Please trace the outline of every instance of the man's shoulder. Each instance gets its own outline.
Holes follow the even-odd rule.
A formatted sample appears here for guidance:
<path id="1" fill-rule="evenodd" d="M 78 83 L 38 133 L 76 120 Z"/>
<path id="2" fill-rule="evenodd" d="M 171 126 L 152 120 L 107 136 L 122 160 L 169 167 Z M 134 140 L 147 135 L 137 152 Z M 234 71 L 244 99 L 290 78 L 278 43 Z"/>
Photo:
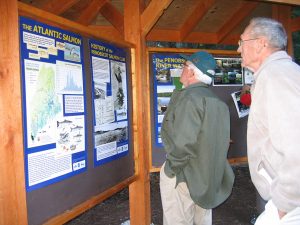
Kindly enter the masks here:
<path id="1" fill-rule="evenodd" d="M 227 104 L 216 95 L 211 89 L 207 88 L 201 89 L 202 88 L 198 88 L 194 90 L 190 90 L 186 91 L 182 97 L 185 101 L 189 101 L 195 104 L 199 104 L 203 105 L 204 101 L 206 105 L 215 106 L 215 105 L 225 109 L 229 109 L 228 108 Z"/>
<path id="2" fill-rule="evenodd" d="M 186 89 L 183 93 L 184 95 L 189 96 L 187 95 L 194 96 L 198 96 L 207 97 L 212 96 L 213 98 L 214 94 L 208 87 L 200 86 L 194 86 L 196 87 Z"/>
<path id="3" fill-rule="evenodd" d="M 261 72 L 263 74 L 265 74 L 265 79 L 270 80 L 270 81 L 278 79 L 280 80 L 284 79 L 288 79 L 290 77 L 295 76 L 299 79 L 300 70 L 300 66 L 291 60 L 287 59 L 283 59 L 281 60 L 277 60 L 270 62 L 267 64 L 266 64 L 264 68 Z"/>

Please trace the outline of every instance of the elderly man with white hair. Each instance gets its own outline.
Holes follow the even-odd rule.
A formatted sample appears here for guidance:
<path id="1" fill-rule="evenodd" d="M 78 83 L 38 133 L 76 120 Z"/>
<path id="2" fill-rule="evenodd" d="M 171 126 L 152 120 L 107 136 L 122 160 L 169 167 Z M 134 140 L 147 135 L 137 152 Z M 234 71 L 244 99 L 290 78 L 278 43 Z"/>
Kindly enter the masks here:
<path id="1" fill-rule="evenodd" d="M 262 18 L 258 17 L 252 19 L 240 37 L 238 50 L 241 54 L 242 60 L 242 66 L 248 68 L 254 72 L 254 83 L 251 87 L 251 95 L 252 101 L 248 120 L 247 137 L 247 148 L 249 166 L 252 180 L 257 190 L 263 199 L 267 201 L 264 212 L 259 216 L 255 224 L 260 225 L 300 225 L 300 182 L 298 179 L 300 176 L 300 145 L 300 66 L 296 64 L 286 52 L 287 40 L 287 34 L 282 24 L 275 20 L 268 18 Z"/>
<path id="2" fill-rule="evenodd" d="M 229 111 L 227 105 L 223 102 L 209 89 L 216 63 L 212 55 L 206 52 L 202 51 L 194 53 L 190 56 L 182 55 L 182 57 L 186 59 L 180 79 L 184 87 L 182 90 L 174 90 L 163 121 L 161 132 L 162 139 L 166 153 L 166 160 L 161 169 L 160 176 L 160 186 L 163 209 L 163 221 L 164 225 L 212 225 L 212 209 L 225 201 L 231 193 L 234 180 L 234 174 L 227 160 L 227 155 L 230 139 L 230 120 Z"/>

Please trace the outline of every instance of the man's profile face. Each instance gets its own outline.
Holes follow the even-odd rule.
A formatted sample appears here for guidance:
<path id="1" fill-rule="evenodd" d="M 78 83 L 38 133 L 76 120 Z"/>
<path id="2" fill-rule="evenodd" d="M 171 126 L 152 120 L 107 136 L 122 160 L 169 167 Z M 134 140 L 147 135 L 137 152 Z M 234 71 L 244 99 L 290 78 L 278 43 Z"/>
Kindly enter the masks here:
<path id="1" fill-rule="evenodd" d="M 195 75 L 193 75 L 193 70 L 190 68 L 189 67 L 190 62 L 188 61 L 187 61 L 183 64 L 183 68 L 182 73 L 180 78 L 180 82 L 182 83 L 184 87 L 187 87 L 189 85 L 191 77 Z"/>
<path id="2" fill-rule="evenodd" d="M 249 25 L 240 37 L 239 44 L 239 46 L 237 50 L 240 54 L 241 52 L 242 62 L 242 66 L 251 69 L 252 71 L 257 60 L 256 52 L 255 50 L 256 42 L 258 39 L 254 37 L 253 36 L 251 33 L 251 26 Z"/>

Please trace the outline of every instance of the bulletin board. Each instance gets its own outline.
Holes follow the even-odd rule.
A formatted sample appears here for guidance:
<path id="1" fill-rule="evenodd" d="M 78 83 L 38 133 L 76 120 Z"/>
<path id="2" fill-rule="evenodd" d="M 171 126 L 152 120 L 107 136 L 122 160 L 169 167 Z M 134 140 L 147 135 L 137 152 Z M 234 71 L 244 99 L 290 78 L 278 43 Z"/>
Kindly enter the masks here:
<path id="1" fill-rule="evenodd" d="M 162 165 L 165 160 L 165 153 L 160 135 L 161 124 L 169 101 L 173 90 L 182 88 L 179 79 L 181 74 L 182 64 L 185 60 L 179 54 L 192 54 L 193 52 L 200 51 L 200 49 L 177 49 L 149 48 L 148 51 L 149 73 L 151 88 L 151 110 L 152 114 L 151 119 L 152 135 L 151 139 L 152 149 L 150 156 L 151 170 L 154 171 Z M 212 86 L 210 86 L 211 90 L 222 100 L 229 106 L 230 116 L 231 134 L 230 132 L 231 142 L 228 154 L 228 159 L 237 159 L 246 157 L 246 138 L 247 120 L 248 116 L 241 117 L 238 113 L 237 108 L 232 96 L 232 93 L 238 93 L 245 83 L 244 72 L 240 65 L 241 59 L 238 53 L 234 51 L 212 50 L 204 50 L 209 52 L 215 57 L 217 64 L 216 74 L 214 78 Z M 243 105 L 239 110 L 245 110 Z"/>
<path id="2" fill-rule="evenodd" d="M 24 17 L 20 17 L 20 40 L 22 88 L 22 102 L 24 137 L 24 150 L 28 217 L 28 224 L 34 225 L 43 224 L 48 220 L 65 212 L 96 196 L 108 191 L 118 185 L 133 178 L 135 174 L 134 167 L 133 146 L 131 122 L 132 108 L 132 97 L 128 87 L 132 86 L 128 75 L 130 70 L 130 54 L 128 49 L 98 40 L 91 39 L 59 28 Z"/>

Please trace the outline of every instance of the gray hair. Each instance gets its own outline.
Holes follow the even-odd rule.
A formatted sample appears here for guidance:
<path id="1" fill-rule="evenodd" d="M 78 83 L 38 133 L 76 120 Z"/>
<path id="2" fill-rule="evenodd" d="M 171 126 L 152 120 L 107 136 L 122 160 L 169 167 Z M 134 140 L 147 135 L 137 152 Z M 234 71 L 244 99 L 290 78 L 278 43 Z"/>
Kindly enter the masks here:
<path id="1" fill-rule="evenodd" d="M 285 50 L 287 45 L 287 35 L 285 30 L 282 24 L 279 22 L 275 20 L 270 18 L 269 18 L 258 17 L 251 19 L 250 23 L 251 33 L 254 37 L 258 37 L 261 36 L 266 37 L 271 47 L 276 49 Z"/>
<path id="2" fill-rule="evenodd" d="M 195 78 L 201 82 L 209 85 L 212 83 L 212 78 L 205 74 L 200 70 L 192 63 L 191 63 L 187 66 L 189 66 L 189 68 L 193 69 L 194 75 L 195 73 Z"/>

